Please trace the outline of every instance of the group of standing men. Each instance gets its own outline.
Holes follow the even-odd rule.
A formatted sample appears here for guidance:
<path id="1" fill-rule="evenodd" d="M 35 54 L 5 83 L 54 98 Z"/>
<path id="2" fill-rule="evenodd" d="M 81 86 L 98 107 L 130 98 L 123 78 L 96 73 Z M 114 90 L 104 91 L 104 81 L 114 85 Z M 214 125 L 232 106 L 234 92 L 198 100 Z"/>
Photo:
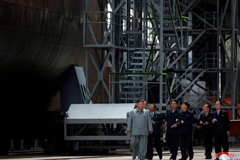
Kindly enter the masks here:
<path id="1" fill-rule="evenodd" d="M 151 104 L 147 110 L 147 103 L 142 100 L 139 100 L 135 109 L 130 112 L 128 122 L 127 133 L 131 133 L 131 138 L 130 147 L 132 151 L 132 159 L 135 160 L 137 156 L 141 160 L 147 159 L 152 160 L 153 156 L 153 141 L 159 156 L 159 159 L 162 159 L 162 149 L 160 133 L 160 126 L 162 125 L 163 121 L 160 113 L 155 111 L 156 109 L 156 104 Z M 185 160 L 189 157 L 190 160 L 194 158 L 192 138 L 194 119 L 194 114 L 189 110 L 191 105 L 187 102 L 182 102 L 180 111 L 178 108 L 178 102 L 175 100 L 171 100 L 171 109 L 167 110 L 166 115 L 163 132 L 167 133 L 166 134 L 166 139 L 171 155 L 170 160 L 176 160 L 178 152 L 179 140 L 180 144 L 182 158 L 178 160 Z M 202 131 L 204 139 L 205 145 L 205 151 L 206 159 L 212 159 L 211 153 L 212 151 L 212 139 L 214 135 L 215 147 L 215 151 L 217 155 L 221 152 L 221 145 L 223 148 L 223 152 L 228 152 L 228 134 L 230 134 L 230 126 L 228 117 L 227 112 L 221 109 L 222 104 L 218 100 L 215 105 L 216 111 L 210 113 L 211 106 L 206 104 L 203 108 L 203 112 L 200 116 L 199 124 L 202 126 Z M 218 157 L 215 158 L 218 160 Z"/>

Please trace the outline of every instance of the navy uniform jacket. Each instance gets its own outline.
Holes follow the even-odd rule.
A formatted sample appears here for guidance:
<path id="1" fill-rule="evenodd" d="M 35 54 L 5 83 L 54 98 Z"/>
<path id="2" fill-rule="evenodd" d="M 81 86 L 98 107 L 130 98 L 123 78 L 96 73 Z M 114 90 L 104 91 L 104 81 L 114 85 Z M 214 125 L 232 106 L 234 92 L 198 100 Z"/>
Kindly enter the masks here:
<path id="1" fill-rule="evenodd" d="M 203 135 L 211 135 L 212 133 L 213 128 L 212 128 L 213 126 L 212 125 L 213 113 L 209 112 L 211 113 L 208 113 L 207 117 L 205 114 L 206 113 L 202 113 L 200 116 L 199 122 L 202 121 L 203 123 L 207 122 L 210 124 L 206 125 L 202 124 L 201 127 L 202 125 L 202 131 Z"/>
<path id="2" fill-rule="evenodd" d="M 175 124 L 176 124 L 176 119 L 179 119 L 179 114 L 182 112 L 178 109 L 176 109 L 172 114 L 172 109 L 168 109 L 170 110 L 167 110 L 166 115 L 167 126 L 167 130 L 166 133 L 169 134 L 178 134 L 179 127 L 173 128 L 170 127 Z"/>
<path id="3" fill-rule="evenodd" d="M 179 116 L 179 120 L 182 121 L 183 119 L 184 123 L 182 125 L 180 122 L 179 133 L 180 134 L 186 134 L 191 135 L 192 133 L 192 128 L 193 130 L 192 126 L 194 122 L 194 115 L 191 111 L 187 110 L 184 112 L 182 111 Z"/>
<path id="4" fill-rule="evenodd" d="M 217 120 L 213 125 L 213 133 L 216 135 L 226 134 L 227 131 L 230 131 L 230 124 L 228 115 L 227 111 L 223 110 L 220 110 L 219 114 L 218 116 L 217 111 L 214 111 L 213 114 L 213 118 L 216 118 Z"/>
<path id="5" fill-rule="evenodd" d="M 153 126 L 153 134 L 156 135 L 160 135 L 161 131 L 160 133 L 160 128 L 163 122 L 161 115 L 159 112 L 153 112 L 153 118 L 152 116 L 150 112 L 149 111 L 151 118 L 151 120 L 155 122 L 155 124 L 151 126 Z"/>

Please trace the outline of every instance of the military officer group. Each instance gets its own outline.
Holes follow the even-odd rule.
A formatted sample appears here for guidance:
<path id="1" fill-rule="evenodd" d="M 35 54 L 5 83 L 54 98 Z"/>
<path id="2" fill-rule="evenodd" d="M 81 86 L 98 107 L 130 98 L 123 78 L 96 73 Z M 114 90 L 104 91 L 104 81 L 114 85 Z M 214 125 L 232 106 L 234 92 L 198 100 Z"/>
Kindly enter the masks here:
<path id="1" fill-rule="evenodd" d="M 147 159 L 150 160 L 153 158 L 153 141 L 160 160 L 162 157 L 162 149 L 160 128 L 164 122 L 163 132 L 166 136 L 166 140 L 169 150 L 171 154 L 170 160 L 176 160 L 177 158 L 179 143 L 180 141 L 181 157 L 179 160 L 186 160 L 189 158 L 190 160 L 194 158 L 192 135 L 194 120 L 194 114 L 190 110 L 190 105 L 187 101 L 182 103 L 180 109 L 178 109 L 178 103 L 175 99 L 171 101 L 171 109 L 167 110 L 165 119 L 165 123 L 160 113 L 156 111 L 156 104 L 150 104 L 149 107 L 146 101 L 139 99 L 134 109 L 129 113 L 127 129 L 127 133 L 131 135 L 130 148 L 132 152 L 132 159 L 135 160 L 137 156 L 141 160 Z M 200 116 L 199 123 L 202 127 L 202 135 L 204 140 L 205 148 L 205 159 L 212 159 L 212 141 L 214 138 L 215 150 L 215 156 L 216 160 L 219 159 L 218 155 L 222 152 L 228 152 L 229 149 L 228 136 L 230 133 L 230 124 L 227 112 L 228 111 L 222 110 L 222 102 L 216 100 L 215 107 L 215 111 L 211 113 L 211 106 L 207 104 L 203 106 L 203 112 Z"/>

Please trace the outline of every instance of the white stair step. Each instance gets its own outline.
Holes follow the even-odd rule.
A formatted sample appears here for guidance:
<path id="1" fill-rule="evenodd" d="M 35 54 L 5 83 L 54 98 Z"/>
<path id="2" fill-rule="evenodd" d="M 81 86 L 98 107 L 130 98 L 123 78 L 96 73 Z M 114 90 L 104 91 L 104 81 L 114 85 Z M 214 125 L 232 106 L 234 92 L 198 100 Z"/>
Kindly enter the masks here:
<path id="1" fill-rule="evenodd" d="M 140 94 L 133 91 L 131 92 L 121 92 L 121 94 L 130 94 L 137 95 L 135 94 L 139 95 Z"/>
<path id="2" fill-rule="evenodd" d="M 141 69 L 135 68 L 137 69 L 129 69 L 129 71 L 143 71 L 142 67 Z"/>
<path id="3" fill-rule="evenodd" d="M 146 59 L 144 60 L 148 60 L 146 58 L 149 56 L 145 56 L 145 58 L 143 57 L 132 57 L 132 59 L 141 60 Z"/>
<path id="4" fill-rule="evenodd" d="M 178 41 L 174 40 L 163 40 L 164 43 L 176 43 Z"/>
<path id="5" fill-rule="evenodd" d="M 170 33 L 168 34 L 163 34 L 163 37 L 175 37 L 175 34 L 171 33 L 173 34 Z"/>
<path id="6" fill-rule="evenodd" d="M 122 100 L 138 100 L 140 98 L 138 97 L 122 97 L 118 99 Z"/>
<path id="7" fill-rule="evenodd" d="M 140 83 L 144 83 L 144 81 L 138 80 L 120 80 L 121 83 L 133 83 L 131 84 Z"/>
<path id="8" fill-rule="evenodd" d="M 142 63 L 129 63 L 132 65 L 139 65 L 137 66 L 141 65 L 140 66 L 144 64 Z"/>
<path id="9" fill-rule="evenodd" d="M 142 86 L 125 86 L 122 88 L 127 89 L 140 89 L 144 87 Z"/>
<path id="10" fill-rule="evenodd" d="M 134 52 L 134 54 L 144 54 L 144 52 L 142 51 L 138 51 Z M 149 51 L 145 51 L 145 54 L 149 54 L 150 52 Z"/>

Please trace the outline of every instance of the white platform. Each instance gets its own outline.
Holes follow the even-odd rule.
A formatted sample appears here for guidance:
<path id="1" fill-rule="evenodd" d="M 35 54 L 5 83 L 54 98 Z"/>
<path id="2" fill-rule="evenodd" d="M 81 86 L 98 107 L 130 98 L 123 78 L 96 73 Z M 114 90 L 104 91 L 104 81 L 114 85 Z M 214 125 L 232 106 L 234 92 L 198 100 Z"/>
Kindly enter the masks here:
<path id="1" fill-rule="evenodd" d="M 112 120 L 127 119 L 127 113 L 131 111 L 134 107 L 135 104 L 133 103 L 125 104 L 127 103 L 123 104 L 72 104 L 69 109 L 68 112 L 68 117 L 65 119 L 72 120 Z"/>

